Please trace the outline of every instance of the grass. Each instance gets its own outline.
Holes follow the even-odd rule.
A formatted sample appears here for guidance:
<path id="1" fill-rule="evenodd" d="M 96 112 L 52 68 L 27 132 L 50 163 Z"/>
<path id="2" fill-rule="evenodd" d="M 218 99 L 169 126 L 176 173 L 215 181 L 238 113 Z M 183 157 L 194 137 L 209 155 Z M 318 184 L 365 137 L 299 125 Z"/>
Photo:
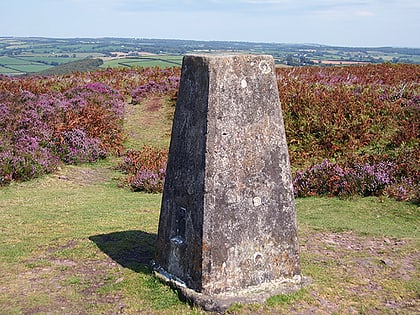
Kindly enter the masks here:
<path id="1" fill-rule="evenodd" d="M 151 56 L 144 55 L 146 56 L 126 58 L 114 59 L 103 62 L 105 63 L 101 66 L 104 68 L 111 67 L 159 67 L 164 68 L 176 66 L 181 66 L 182 62 L 182 55 L 149 55 Z"/>
<path id="2" fill-rule="evenodd" d="M 17 58 L 5 56 L 0 56 L 0 64 L 3 69 L 0 69 L 1 73 L 10 73 L 15 72 L 19 73 L 34 72 L 40 71 L 49 68 L 50 66 L 39 62 L 36 60 L 25 60 L 21 58 Z"/>
<path id="3" fill-rule="evenodd" d="M 180 301 L 176 293 L 168 287 L 159 283 L 151 274 L 148 264 L 154 253 L 154 241 L 157 231 L 161 195 L 136 193 L 117 187 L 119 174 L 112 170 L 108 162 L 97 165 L 90 165 L 65 167 L 56 174 L 29 182 L 16 184 L 0 189 L 0 274 L 0 303 L 5 314 L 20 314 L 37 311 L 44 312 L 62 308 L 82 313 L 109 314 L 119 308 L 127 314 L 149 313 L 154 314 L 198 314 L 202 312 Z M 245 314 L 277 312 L 286 314 L 292 309 L 303 310 L 314 309 L 342 313 L 352 308 L 362 313 L 369 313 L 374 309 L 386 310 L 376 295 L 367 295 L 369 281 L 378 281 L 386 298 L 401 303 L 411 301 L 419 291 L 416 267 L 406 280 L 395 278 L 395 272 L 402 266 L 397 260 L 413 256 L 419 244 L 418 224 L 419 207 L 412 204 L 372 198 L 357 198 L 349 200 L 330 198 L 305 198 L 296 200 L 302 251 L 301 255 L 303 274 L 313 279 L 311 286 L 290 295 L 272 297 L 263 305 L 234 305 L 228 312 Z M 365 248 L 358 251 L 350 246 L 372 242 L 371 246 L 382 243 L 389 238 L 393 242 L 404 241 L 402 246 L 377 247 L 373 254 Z M 380 275 L 360 275 L 357 271 L 362 261 L 371 269 L 380 271 Z M 385 266 L 381 261 L 381 257 L 390 253 L 395 265 Z M 336 237 L 335 241 L 325 242 L 330 237 Z M 346 240 L 343 246 L 337 240 Z"/>
<path id="4" fill-rule="evenodd" d="M 169 100 L 164 97 L 156 97 L 139 103 L 141 104 L 127 106 L 127 110 L 129 118 L 124 121 L 125 131 L 127 135 L 127 140 L 124 144 L 126 148 L 137 149 L 147 144 L 155 147 L 164 148 L 168 148 L 169 146 L 171 130 L 171 122 L 173 118 L 174 107 L 170 104 Z"/>
<path id="5" fill-rule="evenodd" d="M 151 274 L 148 266 L 154 251 L 154 241 L 157 228 L 161 195 L 134 193 L 117 187 L 115 181 L 110 180 L 90 182 L 84 182 L 79 178 L 84 174 L 103 171 L 102 167 L 88 166 L 64 168 L 60 173 L 27 183 L 15 184 L 0 191 L 0 271 L 2 275 L 0 287 L 7 290 L 0 290 L 0 303 L 7 314 L 18 314 L 36 309 L 43 310 L 64 307 L 82 312 L 80 304 L 89 313 L 111 313 L 118 304 L 113 303 L 112 297 L 125 297 L 122 306 L 128 314 L 149 313 L 169 308 L 175 312 L 190 312 L 190 307 L 182 303 L 171 289 L 159 283 Z M 95 291 L 96 299 L 103 302 L 90 304 L 86 292 Z M 119 174 L 107 169 L 106 175 L 113 177 Z M 59 287 L 59 292 L 54 290 L 54 286 Z M 18 303 L 9 303 L 13 299 Z"/>
<path id="6" fill-rule="evenodd" d="M 405 238 L 420 238 L 419 230 L 420 222 L 420 214 L 419 207 L 413 204 L 400 202 L 388 199 L 381 199 L 374 197 L 367 198 L 352 198 L 348 199 L 324 198 L 305 198 L 297 199 L 296 203 L 299 210 L 299 218 L 301 223 L 313 229 L 322 229 L 335 232 L 350 231 L 355 231 L 359 234 L 373 236 L 383 236 Z"/>

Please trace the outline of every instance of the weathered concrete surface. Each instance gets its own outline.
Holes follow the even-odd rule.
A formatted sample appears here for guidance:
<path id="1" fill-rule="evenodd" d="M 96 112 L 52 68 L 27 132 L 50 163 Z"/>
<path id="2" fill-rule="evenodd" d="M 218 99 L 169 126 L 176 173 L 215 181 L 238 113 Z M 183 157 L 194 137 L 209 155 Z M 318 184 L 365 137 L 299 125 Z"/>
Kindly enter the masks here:
<path id="1" fill-rule="evenodd" d="M 184 57 L 179 91 L 175 114 L 160 218 L 157 244 L 156 267 L 165 276 L 205 296 L 238 295 L 234 292 L 246 292 L 250 287 L 267 286 L 288 282 L 294 285 L 300 284 L 300 271 L 295 210 L 288 152 L 272 56 L 240 55 L 191 55 Z"/>

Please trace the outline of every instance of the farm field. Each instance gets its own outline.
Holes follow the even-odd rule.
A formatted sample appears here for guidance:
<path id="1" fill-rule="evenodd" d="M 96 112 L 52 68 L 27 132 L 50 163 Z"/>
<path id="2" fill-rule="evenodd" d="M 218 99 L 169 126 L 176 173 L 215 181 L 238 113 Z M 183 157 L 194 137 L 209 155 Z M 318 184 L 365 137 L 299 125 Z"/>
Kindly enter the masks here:
<path id="1" fill-rule="evenodd" d="M 87 57 L 82 56 L 76 57 L 59 57 L 39 55 L 23 55 L 14 57 L 16 56 L 11 57 L 7 56 L 0 56 L 0 74 L 9 75 L 19 75 L 31 73 L 37 73 L 55 66 L 83 59 Z"/>
<path id="2" fill-rule="evenodd" d="M 314 44 L 251 43 L 243 42 L 215 42 L 184 40 L 149 39 L 141 38 L 71 38 L 67 39 L 47 38 L 24 38 L 0 37 L 0 74 L 16 75 L 27 74 L 35 74 L 40 71 L 65 63 L 86 58 L 101 58 L 104 62 L 103 67 L 130 67 L 137 66 L 146 67 L 151 66 L 168 67 L 180 64 L 181 56 L 187 53 L 205 53 L 225 52 L 267 54 L 273 55 L 278 66 L 292 66 L 336 64 L 341 65 L 364 63 L 409 63 L 420 64 L 420 48 L 402 48 L 384 47 L 372 48 L 332 47 Z M 124 56 L 128 59 L 121 60 L 120 56 Z"/>
<path id="3" fill-rule="evenodd" d="M 107 68 L 109 67 L 113 68 L 118 67 L 126 67 L 130 68 L 133 67 L 158 67 L 165 68 L 177 66 L 182 66 L 182 55 L 148 55 L 146 56 L 140 56 L 136 57 L 106 60 L 100 68 Z"/>
<path id="4" fill-rule="evenodd" d="M 9 75 L 16 75 L 28 73 L 37 73 L 47 69 L 50 69 L 57 65 L 61 65 L 79 60 L 86 59 L 78 54 L 77 57 L 64 57 L 42 56 L 22 56 L 18 57 L 0 56 L 0 74 Z M 106 59 L 101 68 L 106 68 L 125 67 L 129 68 L 134 67 L 159 67 L 164 68 L 177 66 L 181 66 L 182 62 L 182 55 L 149 55 L 147 56 L 124 58 Z M 93 55 L 88 57 L 94 58 Z"/>
<path id="5" fill-rule="evenodd" d="M 50 67 L 49 66 L 37 60 L 33 60 L 29 59 L 4 56 L 0 56 L 0 74 L 19 74 L 29 72 L 36 72 L 44 70 Z"/>
<path id="6" fill-rule="evenodd" d="M 148 264 L 154 255 L 161 193 L 145 193 L 144 174 L 153 172 L 165 162 L 180 68 L 119 68 L 54 77 L 2 78 L 0 82 L 2 102 L 0 127 L 4 130 L 0 139 L 0 212 L 0 304 L 4 314 L 64 313 L 81 314 L 206 314 L 200 310 L 180 300 L 177 293 L 155 279 Z M 416 187 L 419 181 L 418 161 L 419 139 L 419 65 L 371 65 L 348 68 L 278 68 L 278 81 L 296 186 L 296 205 L 298 218 L 302 273 L 310 279 L 310 284 L 297 293 L 272 297 L 265 304 L 233 305 L 227 313 L 236 314 L 416 314 L 419 308 L 419 202 Z"/>

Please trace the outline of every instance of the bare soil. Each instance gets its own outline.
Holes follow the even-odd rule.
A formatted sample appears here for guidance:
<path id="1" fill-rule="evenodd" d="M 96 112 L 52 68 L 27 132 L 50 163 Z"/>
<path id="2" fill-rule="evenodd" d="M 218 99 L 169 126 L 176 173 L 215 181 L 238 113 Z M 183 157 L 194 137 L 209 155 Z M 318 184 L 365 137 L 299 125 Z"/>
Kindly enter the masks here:
<path id="1" fill-rule="evenodd" d="M 401 280 L 418 285 L 418 271 L 420 255 L 417 249 L 418 241 L 381 237 L 373 237 L 359 236 L 349 232 L 338 233 L 306 231 L 301 237 L 300 242 L 301 255 L 313 265 L 323 268 L 323 272 L 315 274 L 328 277 L 322 280 L 326 284 L 331 283 L 332 292 L 327 292 L 319 286 L 320 279 L 313 278 L 313 286 L 308 287 L 318 313 L 333 314 L 358 314 L 362 313 L 371 314 L 416 314 L 420 308 L 419 298 L 418 294 L 410 294 L 408 288 L 402 286 L 399 292 L 395 290 Z M 310 314 L 314 309 L 298 302 L 296 310 L 291 309 L 291 313 L 302 314 Z M 348 300 L 343 302 L 343 296 Z"/>
<path id="2" fill-rule="evenodd" d="M 71 183 L 82 186 L 90 185 L 95 184 L 99 184 L 109 182 L 112 177 L 113 170 L 110 168 L 102 167 L 98 167 L 94 168 L 86 167 L 67 166 L 64 170 L 60 169 L 56 172 L 54 176 L 65 182 Z"/>
<path id="3" fill-rule="evenodd" d="M 11 281 L 10 286 L 1 288 L 4 294 L 7 290 L 14 302 L 15 311 L 7 310 L 5 314 L 31 314 L 95 314 L 99 312 L 105 314 L 120 314 L 125 307 L 121 294 L 113 292 L 109 293 L 105 288 L 123 281 L 122 268 L 113 260 L 98 250 L 90 259 L 73 259 L 60 257 L 62 252 L 74 250 L 87 240 L 71 240 L 63 244 L 41 249 L 34 257 L 25 261 L 25 264 L 28 268 L 16 274 L 15 278 Z"/>

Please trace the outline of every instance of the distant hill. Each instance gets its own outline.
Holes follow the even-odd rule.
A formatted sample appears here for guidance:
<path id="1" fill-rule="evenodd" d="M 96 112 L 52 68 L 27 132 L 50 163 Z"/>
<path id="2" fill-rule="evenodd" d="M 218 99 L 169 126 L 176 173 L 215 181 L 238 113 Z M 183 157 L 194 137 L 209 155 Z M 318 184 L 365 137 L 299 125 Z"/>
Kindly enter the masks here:
<path id="1" fill-rule="evenodd" d="M 335 66 L 374 63 L 397 63 L 420 64 L 420 48 L 388 47 L 344 47 L 330 46 L 313 43 L 290 44 L 279 43 L 181 40 L 169 39 L 127 38 L 59 38 L 24 37 L 0 37 L 0 74 L 14 76 L 30 74 L 39 74 L 46 75 L 95 70 L 101 61 L 97 58 L 104 60 L 103 68 L 124 67 L 144 67 L 153 66 L 166 67 L 180 64 L 183 56 L 188 53 L 239 53 L 268 54 L 273 56 L 277 66 L 305 66 L 309 65 L 324 66 Z"/>
<path id="2" fill-rule="evenodd" d="M 89 58 L 70 62 L 55 66 L 39 72 L 33 73 L 31 75 L 60 75 L 67 74 L 75 72 L 86 72 L 96 70 L 103 64 L 103 60 L 98 58 Z"/>

